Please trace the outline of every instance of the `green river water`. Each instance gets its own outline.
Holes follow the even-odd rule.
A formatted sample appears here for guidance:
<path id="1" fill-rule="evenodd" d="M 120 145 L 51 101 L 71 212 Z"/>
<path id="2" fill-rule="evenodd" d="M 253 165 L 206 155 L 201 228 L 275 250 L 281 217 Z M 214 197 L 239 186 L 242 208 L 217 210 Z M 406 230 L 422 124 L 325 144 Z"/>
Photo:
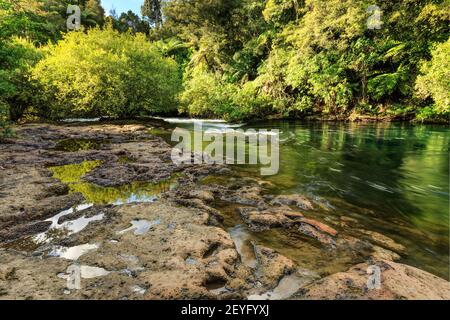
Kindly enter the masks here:
<path id="1" fill-rule="evenodd" d="M 238 129 L 280 129 L 280 172 L 273 176 L 261 177 L 259 168 L 254 166 L 232 166 L 239 176 L 253 177 L 268 181 L 271 185 L 269 192 L 275 194 L 302 193 L 322 205 L 321 218 L 332 222 L 343 216 L 357 220 L 359 227 L 386 235 L 406 247 L 406 252 L 402 254 L 402 262 L 418 267 L 449 280 L 449 153 L 450 131 L 448 127 L 436 125 L 412 125 L 400 123 L 359 124 L 283 121 L 265 121 L 243 126 Z M 304 246 L 295 235 L 271 231 L 253 237 L 260 242 L 271 246 L 300 263 L 326 271 L 327 267 L 308 264 L 308 260 L 311 256 L 320 254 L 317 248 Z M 203 129 L 220 128 L 229 129 L 226 124 L 205 122 Z M 174 121 L 171 126 L 192 129 L 194 124 Z M 336 263 L 335 258 L 329 258 L 324 253 L 320 264 Z M 170 141 L 170 131 L 156 133 Z M 224 206 L 223 210 L 231 212 L 236 208 Z M 229 228 L 238 222 L 230 218 Z"/>

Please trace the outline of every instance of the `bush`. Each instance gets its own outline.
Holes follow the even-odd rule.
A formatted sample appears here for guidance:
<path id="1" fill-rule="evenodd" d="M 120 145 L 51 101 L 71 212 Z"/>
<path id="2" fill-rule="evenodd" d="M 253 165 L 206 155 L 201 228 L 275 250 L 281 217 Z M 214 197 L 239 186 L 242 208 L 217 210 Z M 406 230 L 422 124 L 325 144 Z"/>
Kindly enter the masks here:
<path id="1" fill-rule="evenodd" d="M 201 68 L 198 68 L 191 73 L 190 77 L 185 86 L 185 90 L 181 96 L 181 100 L 184 107 L 182 111 L 186 111 L 192 116 L 198 116 L 211 118 L 218 117 L 230 121 L 238 121 L 245 120 L 251 117 L 257 117 L 262 115 L 267 108 L 268 104 L 266 96 L 257 95 L 257 89 L 253 82 L 248 82 L 243 86 L 223 81 L 216 75 Z"/>
<path id="2" fill-rule="evenodd" d="M 0 100 L 0 138 L 4 136 L 8 136 L 10 134 L 9 121 L 9 107 L 4 101 Z"/>
<path id="3" fill-rule="evenodd" d="M 0 136 L 11 133 L 8 127 L 10 120 L 18 120 L 29 106 L 33 104 L 35 94 L 33 85 L 29 81 L 32 66 L 36 64 L 41 57 L 40 50 L 35 47 L 30 41 L 20 38 L 15 37 L 5 40 L 0 40 Z"/>
<path id="4" fill-rule="evenodd" d="M 425 108 L 419 112 L 419 117 L 422 120 L 434 116 L 439 116 L 448 115 L 450 112 L 450 39 L 446 42 L 436 46 L 432 53 L 432 57 L 431 61 L 423 62 L 421 69 L 422 75 L 417 78 L 416 85 L 416 90 L 418 97 L 423 99 L 432 98 L 434 102 L 433 106 Z"/>
<path id="5" fill-rule="evenodd" d="M 148 42 L 143 34 L 119 33 L 109 26 L 102 30 L 98 28 L 91 29 L 86 32 L 71 32 L 55 45 L 49 45 L 46 57 L 33 69 L 33 77 L 43 88 L 43 96 L 42 105 L 48 104 L 50 108 L 48 116 L 55 119 L 66 117 L 93 117 L 106 116 L 123 118 L 164 113 L 168 113 L 177 109 L 176 97 L 181 86 L 181 82 L 176 63 L 170 58 L 164 57 L 152 43 Z"/>

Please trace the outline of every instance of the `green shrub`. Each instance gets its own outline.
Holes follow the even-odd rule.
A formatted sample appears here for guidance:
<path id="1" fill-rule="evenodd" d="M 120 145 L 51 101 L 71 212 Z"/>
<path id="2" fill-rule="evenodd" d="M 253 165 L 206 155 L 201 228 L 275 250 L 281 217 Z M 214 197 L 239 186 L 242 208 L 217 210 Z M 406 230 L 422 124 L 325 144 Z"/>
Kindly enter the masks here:
<path id="1" fill-rule="evenodd" d="M 98 28 L 91 29 L 86 32 L 71 32 L 55 45 L 49 45 L 46 57 L 33 69 L 33 77 L 43 88 L 43 105 L 50 105 L 49 117 L 53 118 L 72 117 L 87 117 L 108 116 L 121 118 L 166 113 L 176 110 L 177 103 L 176 98 L 181 86 L 181 81 L 176 64 L 171 58 L 163 57 L 159 50 L 145 38 L 143 34 L 120 33 L 109 26 L 102 30 Z"/>
<path id="2" fill-rule="evenodd" d="M 416 85 L 416 90 L 418 97 L 423 99 L 432 98 L 434 102 L 432 106 L 419 110 L 418 119 L 423 120 L 435 116 L 448 116 L 450 112 L 450 39 L 436 47 L 432 52 L 432 59 L 423 63 L 421 69 L 422 75 L 417 78 Z"/>
<path id="3" fill-rule="evenodd" d="M 0 131 L 0 135 L 10 134 L 8 127 L 10 120 L 16 120 L 20 119 L 27 108 L 32 105 L 36 95 L 35 88 L 29 80 L 32 66 L 36 64 L 41 57 L 40 50 L 35 47 L 30 41 L 21 38 L 13 37 L 6 40 L 0 40 Z"/>
<path id="4" fill-rule="evenodd" d="M 9 121 L 9 107 L 4 101 L 0 100 L 0 137 L 4 136 L 8 136 L 10 134 Z"/>
<path id="5" fill-rule="evenodd" d="M 268 105 L 267 97 L 263 95 L 258 95 L 257 88 L 253 82 L 247 82 L 244 86 L 223 81 L 215 74 L 208 72 L 201 67 L 194 69 L 186 83 L 184 91 L 181 96 L 182 105 L 184 106 L 182 110 L 187 112 L 192 116 L 198 116 L 211 118 L 218 117 L 230 121 L 236 121 L 245 120 L 251 117 L 259 117 L 263 115 Z"/>

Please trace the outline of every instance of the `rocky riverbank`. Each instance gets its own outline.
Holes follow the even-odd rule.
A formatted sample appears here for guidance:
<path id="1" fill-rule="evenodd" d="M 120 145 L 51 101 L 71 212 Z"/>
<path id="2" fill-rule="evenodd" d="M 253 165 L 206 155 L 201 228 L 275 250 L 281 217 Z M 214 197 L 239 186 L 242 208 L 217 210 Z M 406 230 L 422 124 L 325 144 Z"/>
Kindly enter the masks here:
<path id="1" fill-rule="evenodd" d="M 149 133 L 160 123 L 144 124 L 101 124 L 60 126 L 44 124 L 25 125 L 15 128 L 17 137 L 0 141 L 0 299 L 411 299 L 450 299 L 449 283 L 424 271 L 398 263 L 405 248 L 384 235 L 362 228 L 355 219 L 345 216 L 334 216 L 331 208 L 328 218 L 318 214 L 317 209 L 322 204 L 298 194 L 276 196 L 267 191 L 272 187 L 265 181 L 241 177 L 225 166 L 175 166 L 170 159 L 171 147 L 162 139 Z M 367 289 L 368 267 L 376 265 L 382 270 L 382 290 Z M 304 247 L 305 253 L 298 258 L 279 248 L 279 240 L 286 238 Z M 74 264 L 80 268 L 81 289 L 77 290 L 68 287 L 69 270 Z M 259 236 L 270 237 L 271 241 L 258 241 Z"/>

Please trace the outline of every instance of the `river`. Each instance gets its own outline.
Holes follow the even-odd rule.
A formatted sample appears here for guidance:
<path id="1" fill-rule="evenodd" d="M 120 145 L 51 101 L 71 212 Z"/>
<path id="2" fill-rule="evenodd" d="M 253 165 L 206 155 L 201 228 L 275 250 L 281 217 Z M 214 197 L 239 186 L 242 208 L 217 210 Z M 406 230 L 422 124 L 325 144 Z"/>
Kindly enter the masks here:
<path id="1" fill-rule="evenodd" d="M 243 130 L 251 129 L 280 129 L 280 169 L 277 175 L 261 177 L 259 167 L 247 165 L 232 166 L 233 170 L 241 176 L 261 178 L 270 183 L 269 193 L 277 194 L 301 193 L 321 204 L 320 214 L 325 220 L 334 221 L 343 216 L 356 220 L 360 227 L 386 235 L 407 248 L 401 261 L 449 280 L 449 153 L 450 131 L 448 127 L 437 125 L 412 125 L 404 123 L 374 123 L 370 124 L 286 121 L 265 121 L 241 126 L 232 126 L 219 122 L 203 122 L 203 129 L 217 128 L 228 129 L 238 127 Z M 315 252 L 303 253 L 309 249 L 296 242 L 302 241 L 287 235 L 275 237 L 273 232 L 251 236 L 253 241 L 258 241 L 275 248 L 300 263 L 304 263 Z M 193 130 L 193 122 L 172 118 L 171 127 L 180 127 Z M 156 133 L 170 141 L 170 131 Z M 228 227 L 232 228 L 237 222 L 230 221 Z M 224 211 L 234 210 L 225 206 Z M 322 264 L 331 262 L 325 258 Z"/>

